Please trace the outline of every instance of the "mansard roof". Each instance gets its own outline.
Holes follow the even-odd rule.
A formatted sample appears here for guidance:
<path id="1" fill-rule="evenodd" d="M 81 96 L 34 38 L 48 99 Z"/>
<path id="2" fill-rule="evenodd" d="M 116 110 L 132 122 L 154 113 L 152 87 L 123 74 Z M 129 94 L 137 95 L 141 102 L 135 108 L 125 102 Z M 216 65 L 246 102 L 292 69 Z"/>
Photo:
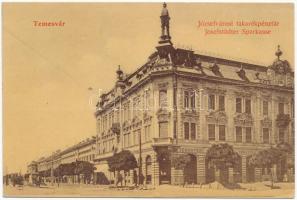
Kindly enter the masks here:
<path id="1" fill-rule="evenodd" d="M 280 65 L 280 63 L 285 66 L 284 68 L 290 77 L 294 75 L 287 61 L 281 61 L 275 62 L 270 66 L 259 65 L 250 63 L 216 57 L 207 55 L 197 54 L 191 50 L 175 48 L 172 45 L 173 51 L 171 55 L 171 60 L 162 59 L 157 51 L 150 56 L 147 62 L 132 73 L 128 75 L 122 80 L 124 87 L 121 93 L 126 93 L 142 79 L 152 73 L 156 73 L 164 71 L 168 72 L 174 68 L 176 72 L 190 73 L 201 77 L 219 80 L 227 80 L 247 84 L 258 84 L 268 86 L 273 86 L 267 74 L 268 69 L 272 69 L 277 72 L 280 67 L 274 67 Z M 108 104 L 112 99 L 116 99 L 116 95 L 117 85 L 107 93 L 101 96 L 101 106 Z M 289 88 L 294 86 L 290 85 Z"/>
<path id="2" fill-rule="evenodd" d="M 253 86 L 278 87 L 287 88 L 293 88 L 293 73 L 288 61 L 283 61 L 279 58 L 282 54 L 279 45 L 276 53 L 277 59 L 271 66 L 266 66 L 243 62 L 222 58 L 206 55 L 198 54 L 191 50 L 180 48 L 175 48 L 171 41 L 171 37 L 168 30 L 170 17 L 167 15 L 161 18 L 162 30 L 162 34 L 159 43 L 156 47 L 157 51 L 156 51 L 150 55 L 147 62 L 136 70 L 132 74 L 126 75 L 119 67 L 118 74 L 118 79 L 114 88 L 105 94 L 101 95 L 100 100 L 97 105 L 97 110 L 94 115 L 96 116 L 106 109 L 100 110 L 113 102 L 117 101 L 119 96 L 125 96 L 130 91 L 146 77 L 151 77 L 151 75 L 171 73 L 187 73 L 205 79 L 221 81 L 232 81 L 235 83 L 250 84 Z"/>

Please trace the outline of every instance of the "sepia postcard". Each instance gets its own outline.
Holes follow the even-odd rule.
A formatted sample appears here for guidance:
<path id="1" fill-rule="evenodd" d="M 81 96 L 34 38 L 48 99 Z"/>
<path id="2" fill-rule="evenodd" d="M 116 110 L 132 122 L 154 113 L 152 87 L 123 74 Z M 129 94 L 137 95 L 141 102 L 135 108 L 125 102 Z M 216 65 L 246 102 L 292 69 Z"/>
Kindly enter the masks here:
<path id="1" fill-rule="evenodd" d="M 257 198 L 293 198 L 295 193 L 294 124 L 294 3 L 176 3 L 170 2 L 140 3 L 9 3 L 2 3 L 3 92 L 3 197 L 112 197 Z"/>

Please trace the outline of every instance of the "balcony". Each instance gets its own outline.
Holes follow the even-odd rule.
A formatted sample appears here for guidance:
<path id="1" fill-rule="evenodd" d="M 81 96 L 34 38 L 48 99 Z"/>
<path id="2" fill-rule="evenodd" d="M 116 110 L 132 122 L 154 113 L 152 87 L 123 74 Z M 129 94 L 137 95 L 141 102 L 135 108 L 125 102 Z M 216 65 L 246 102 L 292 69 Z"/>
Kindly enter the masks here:
<path id="1" fill-rule="evenodd" d="M 165 146 L 172 145 L 173 143 L 173 139 L 171 137 L 168 137 L 164 138 L 153 138 L 153 144 L 151 145 L 156 146 Z"/>

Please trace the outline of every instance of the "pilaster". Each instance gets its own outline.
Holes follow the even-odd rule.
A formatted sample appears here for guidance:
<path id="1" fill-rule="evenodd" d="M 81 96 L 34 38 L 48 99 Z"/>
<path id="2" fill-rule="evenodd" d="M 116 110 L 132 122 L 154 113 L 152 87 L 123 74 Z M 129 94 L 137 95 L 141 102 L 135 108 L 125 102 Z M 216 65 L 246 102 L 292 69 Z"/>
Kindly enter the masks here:
<path id="1" fill-rule="evenodd" d="M 159 175 L 160 174 L 159 171 L 159 164 L 157 160 L 157 156 L 155 152 L 154 155 L 152 157 L 152 171 L 153 169 L 152 176 L 153 176 L 152 179 L 152 185 L 157 186 L 160 184 Z"/>
<path id="2" fill-rule="evenodd" d="M 241 168 L 242 176 L 242 182 L 245 183 L 247 182 L 247 170 L 246 172 L 247 168 L 247 160 L 246 155 L 243 155 L 241 156 L 242 160 L 242 170 Z"/>
<path id="3" fill-rule="evenodd" d="M 197 183 L 200 184 L 202 183 L 203 185 L 206 181 L 206 177 L 205 162 L 205 155 L 197 155 Z"/>

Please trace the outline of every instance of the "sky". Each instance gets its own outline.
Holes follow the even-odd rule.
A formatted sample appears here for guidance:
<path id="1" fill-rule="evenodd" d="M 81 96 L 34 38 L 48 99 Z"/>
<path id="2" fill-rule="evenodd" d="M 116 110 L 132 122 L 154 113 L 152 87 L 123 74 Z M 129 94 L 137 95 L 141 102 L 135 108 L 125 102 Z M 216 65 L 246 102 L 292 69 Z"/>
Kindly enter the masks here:
<path id="1" fill-rule="evenodd" d="M 162 3 L 62 3 L 3 3 L 3 10 L 3 118 L 3 145 L 4 173 L 19 172 L 25 173 L 27 164 L 31 161 L 50 154 L 55 150 L 64 148 L 96 134 L 96 124 L 94 114 L 96 101 L 100 90 L 107 91 L 114 86 L 118 64 L 127 74 L 132 72 L 146 62 L 150 54 L 154 52 L 161 32 L 160 25 L 160 16 Z M 168 8 L 171 19 L 170 28 L 173 44 L 177 47 L 191 48 L 199 53 L 265 65 L 271 64 L 275 58 L 276 46 L 280 45 L 283 52 L 282 58 L 288 60 L 294 67 L 294 59 L 293 4 L 219 4 L 169 3 Z M 198 21 L 215 21 L 255 20 L 262 21 L 278 21 L 280 26 L 267 28 L 272 32 L 268 35 L 211 35 L 205 36 L 203 28 L 197 28 Z M 34 21 L 49 22 L 65 22 L 65 26 L 57 27 L 34 27 Z"/>

